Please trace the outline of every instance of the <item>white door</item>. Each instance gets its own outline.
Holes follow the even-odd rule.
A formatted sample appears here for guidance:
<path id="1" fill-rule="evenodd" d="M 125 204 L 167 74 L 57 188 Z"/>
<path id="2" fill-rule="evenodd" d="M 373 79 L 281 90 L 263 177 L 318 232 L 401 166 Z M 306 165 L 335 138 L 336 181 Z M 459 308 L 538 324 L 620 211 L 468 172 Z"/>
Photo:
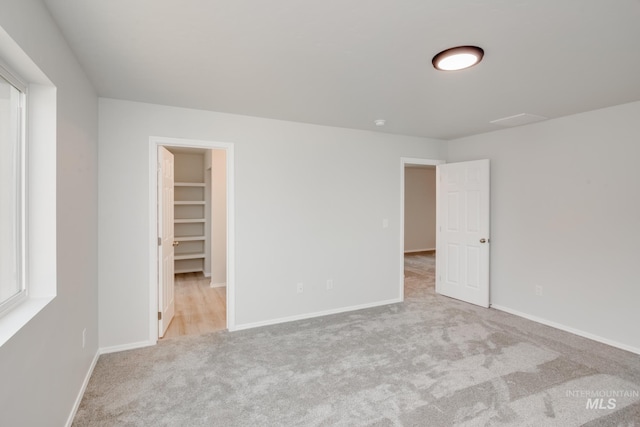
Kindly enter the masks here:
<path id="1" fill-rule="evenodd" d="M 174 155 L 163 147 L 159 147 L 158 157 L 159 161 L 158 175 L 158 209 L 159 263 L 159 271 L 158 275 L 159 281 L 159 311 L 158 315 L 159 327 L 159 338 L 163 337 L 175 313 L 174 284 Z"/>
<path id="2" fill-rule="evenodd" d="M 490 171 L 489 160 L 473 161 L 438 165 L 436 174 L 437 184 L 437 223 L 436 293 L 485 307 L 489 307 L 489 211 Z"/>

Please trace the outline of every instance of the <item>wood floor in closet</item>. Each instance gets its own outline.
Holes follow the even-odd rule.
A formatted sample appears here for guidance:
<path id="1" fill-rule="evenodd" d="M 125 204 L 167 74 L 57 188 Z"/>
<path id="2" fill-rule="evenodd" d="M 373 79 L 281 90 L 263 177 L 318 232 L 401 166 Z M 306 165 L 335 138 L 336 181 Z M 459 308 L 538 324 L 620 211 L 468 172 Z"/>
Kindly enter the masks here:
<path id="1" fill-rule="evenodd" d="M 210 279 L 205 277 L 200 273 L 186 273 L 175 275 L 175 315 L 163 339 L 188 335 L 196 335 L 226 329 L 226 287 L 211 288 Z"/>

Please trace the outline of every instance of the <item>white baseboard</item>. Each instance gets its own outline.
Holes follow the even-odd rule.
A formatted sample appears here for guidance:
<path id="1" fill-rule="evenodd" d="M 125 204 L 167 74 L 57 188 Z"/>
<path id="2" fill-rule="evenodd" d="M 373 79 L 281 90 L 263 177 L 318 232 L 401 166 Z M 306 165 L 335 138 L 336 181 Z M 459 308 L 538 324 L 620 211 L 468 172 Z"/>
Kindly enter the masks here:
<path id="1" fill-rule="evenodd" d="M 401 298 L 389 300 L 366 304 L 358 305 L 323 311 L 292 316 L 280 318 L 265 321 L 243 324 L 237 325 L 232 329 L 228 329 L 231 331 L 236 331 L 284 323 L 302 320 L 347 312 L 393 304 L 402 302 Z"/>
<path id="2" fill-rule="evenodd" d="M 492 304 L 490 307 L 498 310 L 511 314 L 539 323 L 567 332 L 605 344 L 614 347 L 640 355 L 640 348 L 634 347 L 621 343 L 596 335 L 561 324 L 511 309 L 507 307 Z"/>
<path id="3" fill-rule="evenodd" d="M 67 427 L 71 427 L 72 424 L 85 392 L 88 384 L 98 360 L 100 355 L 99 349 L 94 356 L 79 392 L 74 403 L 72 410 L 69 416 L 65 425 Z"/>
<path id="4" fill-rule="evenodd" d="M 212 274 L 211 272 L 205 272 L 203 273 L 204 277 L 209 278 L 211 278 Z"/>
<path id="5" fill-rule="evenodd" d="M 108 347 L 103 347 L 99 349 L 99 354 L 106 354 L 118 352 L 135 349 L 156 345 L 157 342 L 151 341 L 141 341 L 143 342 L 138 342 Z"/>
<path id="6" fill-rule="evenodd" d="M 404 252 L 405 254 L 421 252 L 434 251 L 436 251 L 436 248 L 425 248 L 427 249 L 423 249 L 405 250 Z"/>
<path id="7" fill-rule="evenodd" d="M 227 286 L 226 282 L 221 282 L 223 283 L 211 283 L 210 286 L 212 288 L 216 288 L 225 287 Z"/>

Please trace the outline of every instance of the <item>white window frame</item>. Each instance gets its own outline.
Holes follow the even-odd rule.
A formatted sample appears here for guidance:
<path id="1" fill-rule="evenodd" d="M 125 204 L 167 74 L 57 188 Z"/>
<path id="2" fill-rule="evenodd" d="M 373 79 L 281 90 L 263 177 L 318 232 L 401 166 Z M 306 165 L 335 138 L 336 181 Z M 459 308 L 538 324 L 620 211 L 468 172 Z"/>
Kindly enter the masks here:
<path id="1" fill-rule="evenodd" d="M 23 299 L 0 315 L 0 348 L 16 335 L 47 306 L 54 300 L 57 294 L 57 124 L 57 87 L 10 36 L 0 26 L 0 65 L 13 76 L 20 76 L 17 80 L 22 81 L 26 91 L 24 134 L 28 141 L 23 156 L 23 225 L 24 229 L 22 253 L 23 259 L 22 272 L 27 290 Z"/>
<path id="2" fill-rule="evenodd" d="M 25 84 L 4 66 L 0 63 L 0 77 L 20 92 L 20 126 L 18 138 L 19 140 L 19 154 L 17 171 L 17 185 L 18 199 L 16 208 L 18 212 L 17 218 L 18 238 L 16 251 L 18 255 L 17 258 L 18 276 L 17 278 L 20 289 L 18 293 L 4 301 L 0 301 L 0 316 L 4 315 L 19 304 L 27 299 L 28 295 L 28 291 L 26 245 L 27 239 L 26 216 L 27 208 L 26 203 L 27 197 L 26 190 L 28 186 L 27 179 L 27 147 L 28 145 L 26 131 L 27 127 L 27 85 Z"/>

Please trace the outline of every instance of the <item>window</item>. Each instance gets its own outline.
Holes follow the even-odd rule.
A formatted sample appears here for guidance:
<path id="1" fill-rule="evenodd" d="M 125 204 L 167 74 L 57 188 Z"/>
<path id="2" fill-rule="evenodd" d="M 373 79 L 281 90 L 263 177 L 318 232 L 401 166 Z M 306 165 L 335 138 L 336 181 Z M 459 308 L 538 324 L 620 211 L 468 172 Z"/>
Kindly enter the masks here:
<path id="1" fill-rule="evenodd" d="M 56 212 L 57 94 L 57 88 L 46 75 L 0 26 L 0 348 L 15 335 L 57 296 L 57 265 Z"/>
<path id="2" fill-rule="evenodd" d="M 0 66 L 0 315 L 26 297 L 25 265 L 25 190 L 25 87 L 5 69 Z"/>

